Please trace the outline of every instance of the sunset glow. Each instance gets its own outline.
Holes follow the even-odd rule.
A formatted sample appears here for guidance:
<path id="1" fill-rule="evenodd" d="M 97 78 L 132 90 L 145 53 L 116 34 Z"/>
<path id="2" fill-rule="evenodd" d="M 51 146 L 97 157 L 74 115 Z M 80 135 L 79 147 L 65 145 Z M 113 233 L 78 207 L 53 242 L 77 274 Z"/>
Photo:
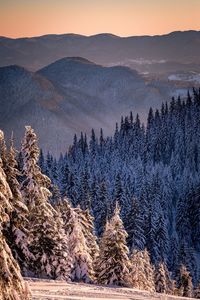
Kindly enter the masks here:
<path id="1" fill-rule="evenodd" d="M 55 33 L 57 34 L 73 32 L 79 34 L 90 35 L 102 32 L 109 32 L 121 36 L 162 34 L 177 30 L 200 30 L 200 23 L 199 18 L 200 4 L 199 0 L 128 0 L 61 0 L 54 1 L 54 0 L 0 0 L 0 36 L 16 37 L 33 36 Z"/>

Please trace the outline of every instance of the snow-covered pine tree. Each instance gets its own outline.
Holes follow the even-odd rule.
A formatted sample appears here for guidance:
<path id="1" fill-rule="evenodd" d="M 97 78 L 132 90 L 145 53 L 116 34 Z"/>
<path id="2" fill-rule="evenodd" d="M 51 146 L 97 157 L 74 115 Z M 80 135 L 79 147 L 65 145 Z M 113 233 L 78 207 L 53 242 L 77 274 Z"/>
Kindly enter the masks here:
<path id="1" fill-rule="evenodd" d="M 115 180 L 115 184 L 114 199 L 114 200 L 116 203 L 117 201 L 121 208 L 121 214 L 122 220 L 124 220 L 126 216 L 127 199 L 125 193 L 120 174 L 118 173 L 116 176 Z"/>
<path id="2" fill-rule="evenodd" d="M 156 292 L 161 293 L 172 294 L 174 293 L 173 288 L 173 282 L 170 277 L 169 270 L 168 272 L 167 266 L 164 262 L 160 262 L 157 266 L 155 270 L 155 284 Z"/>
<path id="3" fill-rule="evenodd" d="M 154 267 L 152 266 L 149 253 L 145 247 L 145 250 L 143 251 L 144 261 L 145 269 L 147 280 L 147 290 L 150 290 L 155 291 L 154 282 Z"/>
<path id="4" fill-rule="evenodd" d="M 137 289 L 144 290 L 146 289 L 147 283 L 146 273 L 144 269 L 144 260 L 143 253 L 142 251 L 134 250 L 133 251 L 130 258 L 131 267 L 130 270 L 130 283 L 132 287 Z"/>
<path id="5" fill-rule="evenodd" d="M 138 202 L 136 198 L 132 198 L 129 209 L 124 222 L 124 225 L 127 232 L 128 233 L 127 244 L 132 251 L 135 250 L 144 250 L 145 246 L 145 239 L 143 227 L 143 223 L 144 221 L 141 214 Z"/>
<path id="6" fill-rule="evenodd" d="M 126 242 L 127 234 L 123 226 L 122 221 L 120 217 L 120 209 L 117 203 L 115 209 L 114 214 L 110 222 L 107 221 L 105 230 L 102 237 L 100 241 L 100 252 L 96 262 L 97 280 L 98 283 L 103 284 L 114 285 L 125 286 L 129 284 L 129 278 L 128 280 L 129 273 L 130 263 L 128 255 L 129 253 L 128 247 L 126 246 Z"/>
<path id="7" fill-rule="evenodd" d="M 80 207 L 76 207 L 75 210 L 79 218 L 81 226 L 82 226 L 84 235 L 86 239 L 86 241 L 91 257 L 95 260 L 99 253 L 99 248 L 97 242 L 97 238 L 94 231 L 94 223 L 93 221 L 94 219 L 90 214 L 89 210 L 81 210 Z"/>
<path id="8" fill-rule="evenodd" d="M 24 282 L 21 276 L 19 267 L 13 256 L 11 251 L 7 243 L 3 234 L 3 228 L 6 223 L 9 222 L 9 214 L 12 210 L 12 205 L 11 207 L 10 201 L 13 197 L 10 189 L 8 184 L 6 180 L 6 176 L 3 170 L 2 165 L 2 161 L 0 157 L 0 300 L 17 300 L 21 299 L 28 300 L 30 299 L 30 295 L 28 287 Z M 2 131 L 0 131 L 0 141 L 4 139 Z"/>
<path id="9" fill-rule="evenodd" d="M 76 281 L 93 282 L 95 278 L 94 276 L 93 263 L 93 259 L 90 254 L 90 250 L 87 244 L 87 241 L 84 235 L 82 225 L 80 224 L 80 220 L 76 212 L 73 209 L 72 214 L 70 220 L 72 230 L 69 236 L 70 254 L 71 254 L 73 267 L 72 268 L 72 280 Z"/>
<path id="10" fill-rule="evenodd" d="M 91 200 L 90 196 L 89 181 L 89 176 L 88 171 L 85 167 L 84 173 L 83 171 L 81 175 L 80 186 L 80 190 L 79 203 L 80 207 L 84 210 L 89 209 L 91 209 Z"/>
<path id="11" fill-rule="evenodd" d="M 177 283 L 177 288 L 178 294 L 179 296 L 188 297 L 192 297 L 193 293 L 193 288 L 192 279 L 189 273 L 184 265 L 181 265 L 181 266 L 176 279 Z"/>
<path id="12" fill-rule="evenodd" d="M 130 271 L 130 283 L 133 288 L 137 288 L 142 290 L 155 291 L 154 278 L 154 271 L 152 266 L 150 262 L 149 254 L 146 250 L 142 251 L 137 250 L 133 250 L 130 259 L 131 266 Z"/>
<path id="13" fill-rule="evenodd" d="M 39 166 L 37 164 L 39 156 L 39 150 L 37 142 L 37 137 L 33 129 L 27 125 L 24 140 L 22 146 L 22 152 L 24 160 L 24 166 L 23 171 L 25 178 L 23 182 L 22 181 L 21 191 L 29 210 L 28 223 L 28 227 L 30 235 L 30 247 L 31 251 L 35 256 L 35 260 L 29 260 L 29 267 L 34 274 L 40 277 L 58 279 L 64 279 L 68 280 L 70 276 L 71 266 L 71 260 L 68 248 L 68 239 L 64 231 L 62 219 L 48 201 L 51 194 L 48 188 L 51 183 L 49 178 L 41 173 Z"/>
<path id="14" fill-rule="evenodd" d="M 99 238 L 102 234 L 104 230 L 106 222 L 106 219 L 108 215 L 108 199 L 107 188 L 105 180 L 102 180 L 99 185 L 100 186 L 96 187 L 95 182 L 93 183 L 91 196 L 92 202 L 92 209 L 94 217 L 95 229 L 97 235 Z"/>
<path id="15" fill-rule="evenodd" d="M 74 210 L 77 215 L 79 220 L 80 225 L 81 225 L 88 249 L 91 256 L 94 261 L 98 255 L 99 249 L 97 242 L 97 238 L 94 231 L 94 226 L 93 217 L 90 215 L 89 210 L 82 210 L 79 206 L 73 209 L 70 203 L 69 199 L 65 198 L 65 199 L 59 202 L 57 206 L 56 205 L 57 209 L 61 214 L 62 218 L 64 222 L 64 227 L 67 234 L 70 234 L 72 230 L 70 220 L 70 219 Z"/>
<path id="16" fill-rule="evenodd" d="M 60 213 L 62 217 L 64 223 L 64 227 L 65 231 L 69 238 L 69 245 L 70 255 L 72 259 L 72 265 L 71 280 L 76 281 L 93 282 L 95 278 L 94 269 L 93 267 L 94 263 L 94 258 L 92 254 L 91 246 L 88 239 L 89 238 L 85 231 L 86 219 L 83 225 L 83 212 L 80 208 L 76 209 L 72 208 L 68 200 L 64 199 L 57 204 L 57 209 Z"/>
<path id="17" fill-rule="evenodd" d="M 3 158 L 3 168 L 6 175 L 7 181 L 11 190 L 13 196 L 10 202 L 12 209 L 9 215 L 9 221 L 6 226 L 4 230 L 4 234 L 7 242 L 12 251 L 13 255 L 18 262 L 20 266 L 22 273 L 26 275 L 27 269 L 27 263 L 29 259 L 35 259 L 29 248 L 29 242 L 27 228 L 26 230 L 27 222 L 28 209 L 23 200 L 20 190 L 20 185 L 17 178 L 20 174 L 17 168 L 16 153 L 13 144 L 13 138 L 11 138 L 11 143 L 9 151 L 7 151 L 6 145 L 4 140 L 2 141 L 1 146 L 1 151 Z"/>

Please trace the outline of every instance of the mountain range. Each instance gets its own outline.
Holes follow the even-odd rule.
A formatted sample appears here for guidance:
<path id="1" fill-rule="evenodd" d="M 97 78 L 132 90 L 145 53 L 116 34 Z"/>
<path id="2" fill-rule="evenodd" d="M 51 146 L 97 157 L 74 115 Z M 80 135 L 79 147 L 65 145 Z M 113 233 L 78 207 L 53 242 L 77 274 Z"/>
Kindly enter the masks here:
<path id="1" fill-rule="evenodd" d="M 200 31 L 177 31 L 169 34 L 158 36 L 141 36 L 121 37 L 110 34 L 99 34 L 91 36 L 86 36 L 74 34 L 52 35 L 53 34 L 38 37 L 13 39 L 5 37 L 0 37 L 0 66 L 5 66 L 15 64 L 22 66 L 35 71 L 63 57 L 74 56 L 83 57 L 87 59 L 103 65 L 124 64 L 140 69 L 144 69 L 144 65 L 154 71 L 172 69 L 177 68 L 181 69 L 194 68 L 200 70 L 200 57 L 199 53 L 200 43 Z"/>
<path id="2" fill-rule="evenodd" d="M 116 121 L 120 121 L 121 115 L 127 115 L 131 110 L 135 116 L 139 113 L 143 122 L 150 106 L 155 108 L 160 106 L 161 102 L 169 101 L 172 96 L 186 96 L 188 90 L 194 85 L 198 85 L 200 81 L 200 57 L 199 53 L 200 31 L 188 31 L 186 32 L 174 32 L 167 35 L 159 36 L 128 37 L 124 38 L 109 34 L 102 34 L 91 36 L 84 36 L 72 34 L 56 35 L 48 35 L 39 37 L 12 39 L 0 36 L 0 128 L 4 130 L 8 138 L 13 130 L 17 142 L 22 139 L 25 125 L 29 124 L 34 127 L 40 138 L 40 145 L 45 151 L 50 150 L 55 156 L 64 151 L 71 142 L 75 133 L 86 132 L 88 135 L 93 127 L 98 134 L 102 127 L 105 135 L 113 133 Z"/>

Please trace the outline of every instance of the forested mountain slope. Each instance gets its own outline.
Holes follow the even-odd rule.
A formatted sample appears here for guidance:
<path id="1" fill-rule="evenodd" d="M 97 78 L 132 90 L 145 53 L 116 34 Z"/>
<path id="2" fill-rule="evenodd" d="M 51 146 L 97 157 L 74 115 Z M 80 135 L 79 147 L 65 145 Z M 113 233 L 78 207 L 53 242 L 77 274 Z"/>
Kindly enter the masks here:
<path id="1" fill-rule="evenodd" d="M 152 262 L 156 265 L 161 261 L 165 261 L 175 277 L 180 264 L 184 264 L 190 272 L 195 283 L 199 280 L 200 272 L 200 222 L 199 218 L 200 214 L 200 147 L 200 123 L 199 119 L 200 111 L 200 93 L 195 90 L 193 96 L 188 95 L 187 101 L 173 98 L 170 104 L 163 104 L 161 109 L 154 111 L 150 108 L 146 129 L 141 123 L 138 115 L 134 119 L 132 114 L 122 119 L 113 136 L 105 137 L 102 131 L 99 139 L 93 130 L 90 139 L 81 134 L 80 139 L 75 136 L 73 144 L 65 156 L 56 161 L 49 153 L 45 160 L 42 154 L 40 160 L 42 169 L 50 176 L 54 184 L 58 186 L 62 196 L 66 195 L 74 206 L 80 205 L 83 209 L 89 208 L 94 216 L 97 234 L 101 236 L 106 221 L 112 214 L 116 201 L 120 204 L 122 220 L 129 235 L 128 242 L 130 249 L 143 249 L 147 246 Z M 55 192 L 54 201 L 59 196 Z"/>

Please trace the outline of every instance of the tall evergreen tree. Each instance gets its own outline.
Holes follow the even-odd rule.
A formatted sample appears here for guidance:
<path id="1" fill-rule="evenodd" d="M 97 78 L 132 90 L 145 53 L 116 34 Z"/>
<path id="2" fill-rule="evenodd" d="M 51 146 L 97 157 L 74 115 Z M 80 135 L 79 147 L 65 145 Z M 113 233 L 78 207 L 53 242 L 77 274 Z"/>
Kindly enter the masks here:
<path id="1" fill-rule="evenodd" d="M 192 279 L 189 273 L 184 265 L 183 264 L 180 268 L 176 279 L 177 283 L 178 294 L 179 296 L 188 297 L 192 297 L 193 293 L 193 288 Z"/>
<path id="2" fill-rule="evenodd" d="M 63 224 L 61 219 L 58 214 L 53 208 L 48 201 L 48 198 L 52 195 L 48 189 L 51 183 L 49 178 L 41 173 L 40 169 L 37 164 L 39 156 L 39 149 L 37 143 L 37 137 L 33 130 L 30 126 L 27 125 L 24 140 L 22 146 L 22 152 L 24 159 L 24 167 L 23 171 L 26 179 L 22 183 L 22 194 L 25 200 L 29 210 L 28 222 L 28 227 L 30 234 L 30 248 L 35 257 L 34 261 L 30 260 L 30 268 L 34 273 L 36 275 L 40 277 L 47 277 L 56 279 L 69 279 L 70 274 L 71 262 L 68 249 L 68 240 L 63 229 Z"/>
<path id="3" fill-rule="evenodd" d="M 105 228 L 106 220 L 108 216 L 109 212 L 108 201 L 107 187 L 105 181 L 106 180 L 102 180 L 99 185 L 96 189 L 96 197 L 93 197 L 94 200 L 93 205 L 93 211 L 95 227 L 97 236 L 101 236 Z"/>
<path id="4" fill-rule="evenodd" d="M 60 213 L 62 217 L 64 224 L 64 228 L 66 233 L 69 238 L 69 243 L 70 255 L 72 259 L 72 272 L 71 276 L 72 280 L 77 281 L 91 282 L 95 280 L 94 267 L 94 262 L 97 253 L 95 253 L 94 244 L 96 242 L 92 233 L 92 228 L 84 214 L 84 212 L 79 208 L 72 208 L 68 200 L 65 199 L 57 204 L 57 209 Z"/>
<path id="5" fill-rule="evenodd" d="M 97 283 L 103 284 L 125 286 L 128 284 L 128 278 L 129 274 L 130 262 L 128 256 L 129 251 L 126 245 L 127 234 L 123 226 L 122 220 L 120 218 L 120 211 L 117 203 L 114 214 L 110 222 L 107 222 L 105 230 L 100 242 L 100 253 L 96 263 L 97 277 Z"/>
<path id="6" fill-rule="evenodd" d="M 143 227 L 143 218 L 141 213 L 140 210 L 138 202 L 136 198 L 132 198 L 130 208 L 126 216 L 124 224 L 126 230 L 128 234 L 127 243 L 130 249 L 133 250 L 144 250 L 145 246 L 145 239 Z"/>
<path id="7" fill-rule="evenodd" d="M 167 266 L 164 262 L 160 262 L 157 266 L 155 272 L 155 284 L 156 292 L 160 293 L 173 294 L 174 292 L 173 288 L 174 290 L 173 282 L 170 277 L 169 270 L 168 272 Z"/>
<path id="8" fill-rule="evenodd" d="M 71 226 L 71 232 L 69 235 L 70 255 L 71 253 L 73 267 L 72 268 L 72 280 L 77 281 L 91 282 L 94 281 L 93 259 L 91 255 L 88 243 L 84 234 L 84 229 L 81 224 L 79 218 L 77 214 L 73 209 L 71 215 L 71 216 L 69 221 Z"/>
<path id="9" fill-rule="evenodd" d="M 29 259 L 35 259 L 29 248 L 29 240 L 28 233 L 26 228 L 27 224 L 28 209 L 25 204 L 20 191 L 20 185 L 17 178 L 20 174 L 17 168 L 17 162 L 15 158 L 16 156 L 16 152 L 13 145 L 13 141 L 11 138 L 11 144 L 8 152 L 6 147 L 5 142 L 3 142 L 4 146 L 3 147 L 2 152 L 4 152 L 4 170 L 6 175 L 7 181 L 11 190 L 13 196 L 11 200 L 12 211 L 10 213 L 9 218 L 9 222 L 6 227 L 4 231 L 5 236 L 14 256 L 17 260 L 20 265 L 22 271 L 25 275 L 27 271 L 27 263 Z"/>
<path id="10" fill-rule="evenodd" d="M 24 282 L 21 276 L 19 267 L 13 256 L 11 251 L 7 243 L 3 234 L 3 230 L 4 226 L 9 220 L 9 214 L 12 210 L 12 205 L 11 207 L 10 201 L 13 197 L 12 193 L 8 184 L 6 180 L 6 176 L 3 170 L 2 165 L 2 160 L 0 157 L 0 296 L 2 300 L 16 300 L 20 299 L 29 300 L 30 298 L 30 294 L 28 288 Z M 0 131 L 0 140 L 2 143 L 3 137 L 3 133 L 4 132 Z"/>
<path id="11" fill-rule="evenodd" d="M 150 262 L 149 254 L 146 250 L 142 251 L 137 250 L 133 250 L 130 259 L 131 266 L 130 271 L 130 283 L 133 288 L 136 288 L 142 290 L 155 291 L 154 278 L 154 271 L 152 266 Z"/>

